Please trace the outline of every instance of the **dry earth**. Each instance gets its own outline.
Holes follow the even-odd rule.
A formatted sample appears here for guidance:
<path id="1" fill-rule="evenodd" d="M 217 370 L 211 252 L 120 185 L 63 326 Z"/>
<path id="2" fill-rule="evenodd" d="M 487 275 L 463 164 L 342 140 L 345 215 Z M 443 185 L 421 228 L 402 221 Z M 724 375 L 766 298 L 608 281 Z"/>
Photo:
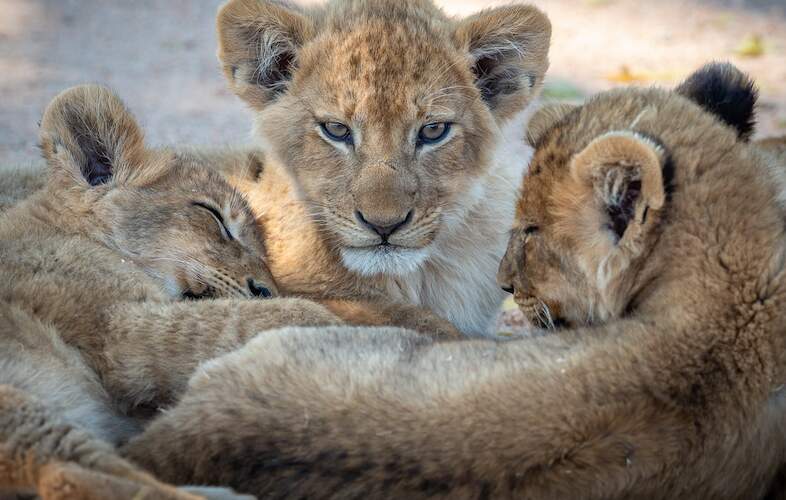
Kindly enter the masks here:
<path id="1" fill-rule="evenodd" d="M 226 90 L 215 56 L 214 15 L 220 0 L 138 0 L 131 2 L 116 0 L 0 0 L 0 163 L 38 162 L 35 144 L 38 120 L 45 105 L 59 90 L 82 82 L 98 82 L 111 86 L 128 102 L 143 124 L 152 143 L 226 144 L 247 142 L 250 117 L 239 101 Z M 554 34 L 547 98 L 578 100 L 591 93 L 625 83 L 672 85 L 692 70 L 708 60 L 730 60 L 755 77 L 761 89 L 760 135 L 786 134 L 786 0 L 658 0 L 647 2 L 632 0 L 534 0 L 552 19 Z M 456 14 L 507 2 L 474 0 L 440 0 L 445 9 Z M 505 313 L 500 328 L 511 332 L 522 327 L 521 319 L 513 312 Z"/>

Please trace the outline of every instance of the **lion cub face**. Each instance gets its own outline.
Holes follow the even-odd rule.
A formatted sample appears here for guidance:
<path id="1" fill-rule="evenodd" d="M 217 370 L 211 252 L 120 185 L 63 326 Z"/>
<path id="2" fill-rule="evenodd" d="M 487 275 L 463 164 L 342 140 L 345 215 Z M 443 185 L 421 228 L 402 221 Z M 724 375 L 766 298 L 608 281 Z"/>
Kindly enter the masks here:
<path id="1" fill-rule="evenodd" d="M 500 271 L 500 282 L 512 292 L 521 310 L 537 325 L 551 329 L 564 323 L 573 324 L 605 320 L 620 313 L 621 296 L 626 294 L 631 274 L 635 274 L 635 263 L 644 245 L 648 244 L 646 228 L 664 202 L 661 171 L 663 157 L 658 145 L 631 132 L 609 132 L 596 138 L 579 154 L 562 156 L 557 152 L 541 149 L 536 155 L 526 179 L 517 207 L 516 223 Z"/>
<path id="2" fill-rule="evenodd" d="M 227 184 L 218 174 L 191 164 L 171 152 L 150 150 L 144 147 L 141 130 L 119 99 L 108 90 L 97 86 L 81 86 L 67 90 L 55 98 L 46 110 L 41 125 L 41 146 L 50 168 L 48 189 L 64 201 L 69 214 L 79 214 L 71 228 L 114 249 L 160 281 L 164 289 L 174 298 L 231 297 L 269 297 L 276 291 L 274 281 L 265 264 L 265 249 L 253 217 L 242 196 Z"/>
<path id="3" fill-rule="evenodd" d="M 528 103 L 538 92 L 547 65 L 550 25 L 545 16 L 530 6 L 512 6 L 487 11 L 459 22 L 449 19 L 427 0 L 381 1 L 334 1 L 308 12 L 266 0 L 233 0 L 219 14 L 220 57 L 233 90 L 260 112 L 256 124 L 270 151 L 288 168 L 321 227 L 332 235 L 348 268 L 367 274 L 402 274 L 416 269 L 427 257 L 432 244 L 443 229 L 459 224 L 482 193 L 477 191 L 479 181 L 487 173 L 498 124 Z"/>
<path id="4" fill-rule="evenodd" d="M 730 140 L 747 140 L 751 133 L 756 92 L 747 77 L 729 65 L 716 64 L 707 66 L 693 75 L 674 92 L 647 89 L 628 89 L 600 94 L 579 108 L 550 109 L 533 118 L 534 126 L 543 125 L 544 130 L 533 137 L 537 147 L 517 205 L 517 214 L 506 254 L 500 266 L 498 280 L 502 287 L 512 293 L 521 310 L 538 326 L 552 328 L 561 324 L 573 326 L 603 321 L 623 315 L 645 280 L 655 278 L 642 276 L 643 269 L 657 240 L 664 207 L 671 189 L 675 165 L 668 148 L 676 145 L 693 152 L 698 146 L 674 125 L 675 120 L 682 127 L 733 127 L 738 134 Z"/>

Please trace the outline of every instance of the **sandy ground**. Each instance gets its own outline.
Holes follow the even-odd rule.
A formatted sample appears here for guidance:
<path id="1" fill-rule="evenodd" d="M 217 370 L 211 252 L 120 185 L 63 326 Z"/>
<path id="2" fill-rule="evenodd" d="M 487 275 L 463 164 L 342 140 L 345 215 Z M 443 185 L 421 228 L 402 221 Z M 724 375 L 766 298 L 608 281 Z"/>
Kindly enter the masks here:
<path id="1" fill-rule="evenodd" d="M 38 162 L 36 146 L 37 123 L 46 103 L 61 89 L 83 82 L 99 82 L 113 87 L 136 113 L 153 144 L 182 143 L 215 145 L 247 142 L 251 115 L 225 87 L 215 55 L 214 16 L 220 0 L 0 0 L 0 163 Z M 761 89 L 759 136 L 786 134 L 786 0 L 534 0 L 553 20 L 553 43 L 546 98 L 578 100 L 594 92 L 627 83 L 672 85 L 703 63 L 712 60 L 730 60 L 755 77 Z M 509 2 L 490 0 L 442 0 L 438 2 L 450 13 L 465 14 L 481 8 Z M 521 323 L 514 313 L 506 313 L 501 330 L 516 330 Z M 749 52 L 764 51 L 756 57 L 740 55 L 740 48 L 747 43 Z"/>

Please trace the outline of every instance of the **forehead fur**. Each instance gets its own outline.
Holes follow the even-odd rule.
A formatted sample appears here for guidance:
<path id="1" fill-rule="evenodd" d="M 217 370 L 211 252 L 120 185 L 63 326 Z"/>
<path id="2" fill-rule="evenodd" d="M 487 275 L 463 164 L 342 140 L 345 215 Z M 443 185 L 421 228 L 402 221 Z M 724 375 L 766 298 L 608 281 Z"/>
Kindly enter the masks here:
<path id="1" fill-rule="evenodd" d="M 320 34 L 304 47 L 293 85 L 301 91 L 303 87 L 315 85 L 318 89 L 310 93 L 315 99 L 335 108 L 327 111 L 341 113 L 347 118 L 359 121 L 389 120 L 393 117 L 417 118 L 410 113 L 438 114 L 440 98 L 469 98 L 475 91 L 468 62 L 451 43 L 447 18 L 429 2 L 415 1 L 390 2 L 365 0 L 350 2 L 335 2 L 327 7 L 327 12 L 320 25 Z"/>
<path id="2" fill-rule="evenodd" d="M 315 81 L 334 91 L 324 94 L 330 100 L 347 102 L 341 113 L 352 116 L 356 108 L 376 109 L 373 97 L 385 98 L 391 115 L 409 106 L 424 93 L 440 91 L 440 81 L 446 82 L 452 91 L 463 91 L 474 98 L 482 97 L 498 118 L 508 118 L 523 107 L 540 89 L 548 61 L 547 57 L 551 31 L 548 19 L 537 9 L 524 5 L 513 5 L 487 10 L 464 19 L 449 18 L 429 0 L 337 0 L 311 7 L 301 7 L 275 0 L 231 0 L 221 10 L 218 17 L 219 55 L 232 89 L 259 111 L 300 82 L 299 95 Z M 370 98 L 366 93 L 370 86 L 376 91 Z"/>
<path id="3" fill-rule="evenodd" d="M 321 28 L 326 30 L 343 31 L 350 31 L 367 22 L 377 20 L 388 20 L 399 23 L 405 23 L 421 27 L 425 32 L 433 24 L 439 24 L 448 20 L 447 16 L 429 0 L 332 0 L 311 9 L 312 16 L 320 19 Z"/>

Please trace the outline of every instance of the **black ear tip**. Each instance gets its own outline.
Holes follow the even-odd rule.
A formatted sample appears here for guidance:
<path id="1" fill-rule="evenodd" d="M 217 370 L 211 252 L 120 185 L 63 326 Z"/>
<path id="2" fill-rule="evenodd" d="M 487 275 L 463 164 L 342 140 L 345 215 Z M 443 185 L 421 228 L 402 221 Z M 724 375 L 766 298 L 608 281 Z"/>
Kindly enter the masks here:
<path id="1" fill-rule="evenodd" d="M 758 94 L 755 84 L 750 77 L 731 64 L 715 62 L 706 65 L 695 72 L 676 88 L 676 92 L 692 100 L 709 112 L 715 115 L 725 123 L 737 130 L 739 138 L 747 141 L 753 133 L 755 128 L 755 110 Z"/>

